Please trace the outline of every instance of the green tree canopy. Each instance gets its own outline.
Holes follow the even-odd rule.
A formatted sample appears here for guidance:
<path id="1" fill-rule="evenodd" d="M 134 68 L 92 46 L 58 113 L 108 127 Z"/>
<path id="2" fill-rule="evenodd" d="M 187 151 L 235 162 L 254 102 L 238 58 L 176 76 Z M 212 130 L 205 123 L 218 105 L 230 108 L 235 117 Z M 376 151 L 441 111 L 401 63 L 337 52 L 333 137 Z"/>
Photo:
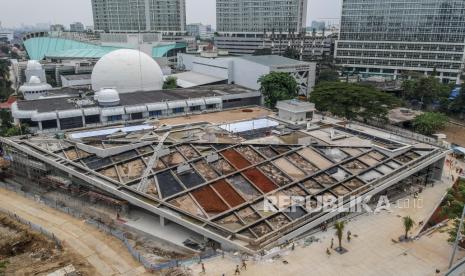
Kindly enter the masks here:
<path id="1" fill-rule="evenodd" d="M 417 79 L 405 80 L 402 85 L 404 92 L 404 98 L 410 100 L 415 100 L 423 103 L 423 106 L 427 107 L 432 104 L 448 98 L 451 90 L 451 86 L 449 85 L 440 83 L 439 79 L 438 79 L 433 76 L 428 77 L 424 77 Z"/>
<path id="2" fill-rule="evenodd" d="M 405 239 L 408 239 L 408 233 L 413 227 L 415 223 L 413 219 L 409 216 L 405 216 L 407 217 L 403 217 L 403 223 L 405 234 Z"/>
<path id="3" fill-rule="evenodd" d="M 172 76 L 170 76 L 164 81 L 163 88 L 164 89 L 176 89 L 177 87 L 177 78 Z"/>
<path id="4" fill-rule="evenodd" d="M 319 76 L 318 78 L 319 82 L 334 82 L 339 81 L 339 73 L 335 70 L 328 69 L 324 69 L 320 71 Z"/>
<path id="5" fill-rule="evenodd" d="M 435 112 L 426 112 L 416 117 L 413 122 L 413 126 L 415 130 L 422 134 L 427 135 L 431 135 L 435 133 L 437 131 L 445 127 L 445 126 L 448 121 L 448 117 L 445 115 L 441 113 Z"/>
<path id="6" fill-rule="evenodd" d="M 300 58 L 300 54 L 298 50 L 294 48 L 288 47 L 287 47 L 283 54 L 283 56 L 288 58 L 293 59 L 299 60 Z"/>
<path id="7" fill-rule="evenodd" d="M 260 77 L 258 81 L 261 85 L 260 90 L 263 96 L 264 96 L 265 104 L 268 108 L 274 108 L 277 102 L 277 101 L 290 99 L 295 98 L 298 94 L 298 85 L 296 81 L 290 74 L 281 72 L 272 72 L 268 74 Z"/>
<path id="8" fill-rule="evenodd" d="M 311 93 L 310 100 L 315 104 L 317 109 L 321 111 L 328 111 L 335 115 L 347 118 L 348 119 L 354 119 L 358 117 L 365 119 L 378 119 L 385 120 L 389 110 L 398 105 L 398 100 L 393 96 L 387 93 L 378 90 L 371 86 L 339 82 L 323 82 L 315 87 L 314 91 Z"/>

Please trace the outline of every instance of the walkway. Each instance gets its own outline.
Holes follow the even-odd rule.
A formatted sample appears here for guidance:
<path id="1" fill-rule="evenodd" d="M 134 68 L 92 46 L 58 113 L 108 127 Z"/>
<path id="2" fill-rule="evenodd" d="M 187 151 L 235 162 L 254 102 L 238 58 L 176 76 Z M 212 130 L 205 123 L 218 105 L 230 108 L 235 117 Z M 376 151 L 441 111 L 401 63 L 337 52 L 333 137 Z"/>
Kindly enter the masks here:
<path id="1" fill-rule="evenodd" d="M 55 234 L 64 244 L 72 249 L 92 264 L 100 275 L 148 275 L 142 265 L 133 259 L 124 244 L 117 239 L 102 232 L 80 220 L 39 203 L 19 195 L 11 191 L 0 188 L 0 207 L 14 213 L 23 218 L 42 227 Z"/>
<path id="2" fill-rule="evenodd" d="M 246 271 L 242 271 L 240 275 L 310 275 L 359 275 L 436 275 L 436 268 L 443 272 L 447 271 L 448 260 L 453 247 L 447 242 L 448 234 L 437 231 L 430 235 L 422 236 L 419 240 L 407 243 L 401 243 L 395 242 L 403 233 L 402 217 L 409 215 L 418 223 L 411 232 L 415 233 L 419 230 L 418 222 L 426 220 L 446 191 L 453 184 L 449 177 L 445 176 L 442 183 L 437 184 L 424 190 L 416 201 L 412 198 L 400 202 L 395 206 L 391 205 L 391 212 L 383 211 L 378 214 L 364 214 L 348 222 L 346 229 L 352 231 L 352 239 L 349 244 L 344 236 L 343 246 L 348 249 L 347 253 L 340 255 L 333 250 L 329 251 L 333 253 L 328 257 L 326 251 L 334 237 L 335 247 L 338 239 L 334 236 L 334 229 L 330 228 L 327 232 L 313 235 L 321 241 L 306 246 L 298 244 L 295 250 L 284 253 L 282 259 L 256 262 L 250 261 Z M 238 262 L 228 258 L 218 257 L 210 261 L 205 261 L 206 275 L 233 275 Z M 195 275 L 202 270 L 198 264 L 192 267 Z M 457 259 L 465 257 L 465 252 L 458 252 Z M 284 259 L 289 264 L 283 264 Z"/>

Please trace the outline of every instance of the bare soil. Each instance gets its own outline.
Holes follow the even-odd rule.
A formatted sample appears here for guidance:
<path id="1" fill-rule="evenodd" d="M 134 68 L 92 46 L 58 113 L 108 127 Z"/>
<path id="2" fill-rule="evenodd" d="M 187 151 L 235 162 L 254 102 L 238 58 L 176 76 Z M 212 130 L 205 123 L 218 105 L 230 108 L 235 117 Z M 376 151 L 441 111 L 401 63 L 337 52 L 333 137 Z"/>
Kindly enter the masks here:
<path id="1" fill-rule="evenodd" d="M 465 127 L 460 125 L 448 123 L 444 129 L 439 132 L 443 133 L 447 135 L 447 141 L 451 143 L 457 144 L 461 146 L 465 146 Z M 464 124 L 465 126 L 465 123 L 460 123 Z"/>
<path id="2" fill-rule="evenodd" d="M 4 214 L 0 214 L 0 275 L 46 275 L 69 265 L 73 265 L 80 275 L 95 275 L 96 273 L 93 267 L 84 259 L 66 247 L 60 249 L 54 241 L 40 234 L 33 231 L 27 226 L 21 224 Z"/>

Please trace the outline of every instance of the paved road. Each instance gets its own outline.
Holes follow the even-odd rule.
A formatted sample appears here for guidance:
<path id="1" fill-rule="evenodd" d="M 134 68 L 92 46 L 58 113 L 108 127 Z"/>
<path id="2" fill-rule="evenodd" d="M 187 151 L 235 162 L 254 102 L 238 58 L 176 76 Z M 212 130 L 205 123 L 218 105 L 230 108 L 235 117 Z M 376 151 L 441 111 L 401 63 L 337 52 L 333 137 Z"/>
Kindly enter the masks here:
<path id="1" fill-rule="evenodd" d="M 84 258 L 102 275 L 149 275 L 141 264 L 134 260 L 122 242 L 117 239 L 102 232 L 80 220 L 39 203 L 21 196 L 13 192 L 0 188 L 0 207 L 15 213 L 19 216 L 48 230 L 53 233 L 69 247 Z"/>

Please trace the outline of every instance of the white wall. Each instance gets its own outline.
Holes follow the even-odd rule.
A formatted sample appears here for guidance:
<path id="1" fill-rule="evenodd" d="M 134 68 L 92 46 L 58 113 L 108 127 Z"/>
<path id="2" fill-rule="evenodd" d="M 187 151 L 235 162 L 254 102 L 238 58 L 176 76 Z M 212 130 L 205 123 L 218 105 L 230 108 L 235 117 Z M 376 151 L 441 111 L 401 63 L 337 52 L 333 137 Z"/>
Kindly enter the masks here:
<path id="1" fill-rule="evenodd" d="M 234 60 L 233 78 L 235 84 L 243 86 L 247 88 L 256 90 L 260 89 L 260 84 L 257 82 L 260 77 L 269 73 L 270 73 L 270 67 L 266 66 L 243 59 L 238 58 Z"/>

